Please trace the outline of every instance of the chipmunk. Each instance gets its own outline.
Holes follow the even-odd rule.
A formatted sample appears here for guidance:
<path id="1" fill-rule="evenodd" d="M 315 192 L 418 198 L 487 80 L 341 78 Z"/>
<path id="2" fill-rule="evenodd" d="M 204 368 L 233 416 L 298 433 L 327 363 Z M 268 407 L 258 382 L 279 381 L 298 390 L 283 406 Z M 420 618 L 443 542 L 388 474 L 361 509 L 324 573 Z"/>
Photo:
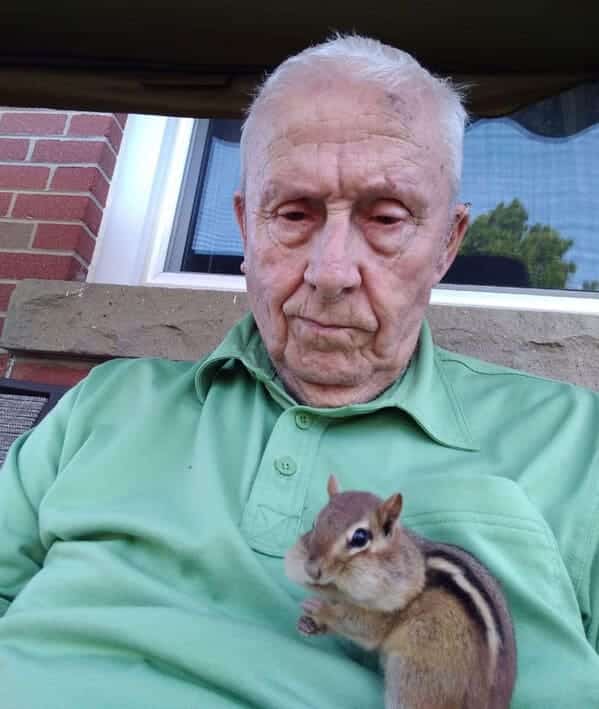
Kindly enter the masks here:
<path id="1" fill-rule="evenodd" d="M 302 602 L 303 612 L 297 626 L 300 633 L 308 636 L 332 631 L 348 638 L 364 648 L 380 652 L 385 680 L 385 709 L 508 709 L 516 673 L 516 646 L 510 613 L 498 582 L 472 555 L 458 547 L 428 540 L 401 526 L 398 520 L 403 502 L 399 492 L 384 500 L 367 492 L 340 492 L 336 477 L 330 476 L 327 486 L 330 501 L 317 516 L 313 529 L 299 538 L 285 556 L 285 570 L 290 579 L 319 594 Z"/>

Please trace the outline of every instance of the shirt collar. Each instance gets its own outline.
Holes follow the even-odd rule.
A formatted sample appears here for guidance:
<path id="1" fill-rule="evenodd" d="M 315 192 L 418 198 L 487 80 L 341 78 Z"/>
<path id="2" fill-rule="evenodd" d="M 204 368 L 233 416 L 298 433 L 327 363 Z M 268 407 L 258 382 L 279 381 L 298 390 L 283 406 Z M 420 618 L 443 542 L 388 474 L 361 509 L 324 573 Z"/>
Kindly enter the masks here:
<path id="1" fill-rule="evenodd" d="M 378 397 L 370 402 L 329 409 L 320 409 L 304 406 L 306 410 L 324 413 L 332 419 L 368 413 L 384 408 L 398 408 L 407 413 L 431 439 L 444 446 L 471 451 L 480 450 L 470 430 L 460 401 L 445 375 L 438 359 L 428 323 L 423 321 L 418 346 L 404 375 Z M 263 383 L 273 397 L 284 408 L 298 404 L 282 387 L 251 314 L 248 314 L 231 329 L 222 342 L 212 353 L 199 363 L 194 380 L 199 400 L 204 401 L 216 373 L 227 363 L 238 360 L 250 374 Z"/>

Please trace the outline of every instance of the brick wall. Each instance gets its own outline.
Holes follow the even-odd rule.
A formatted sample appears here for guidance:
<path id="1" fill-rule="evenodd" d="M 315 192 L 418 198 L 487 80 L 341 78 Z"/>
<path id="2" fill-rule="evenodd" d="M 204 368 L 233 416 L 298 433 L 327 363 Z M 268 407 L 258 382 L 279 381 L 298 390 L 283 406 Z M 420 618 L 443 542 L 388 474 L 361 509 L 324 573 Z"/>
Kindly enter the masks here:
<path id="1" fill-rule="evenodd" d="M 126 114 L 0 108 L 0 333 L 3 326 L 9 298 L 17 282 L 26 278 L 83 281 L 92 257 L 126 120 Z M 0 351 L 0 376 L 6 371 L 6 355 Z"/>
<path id="2" fill-rule="evenodd" d="M 76 384 L 88 374 L 91 369 L 97 362 L 92 362 L 68 356 L 57 358 L 47 357 L 43 355 L 36 356 L 18 355 L 7 355 L 4 367 L 0 360 L 0 375 L 16 380 L 71 387 Z"/>

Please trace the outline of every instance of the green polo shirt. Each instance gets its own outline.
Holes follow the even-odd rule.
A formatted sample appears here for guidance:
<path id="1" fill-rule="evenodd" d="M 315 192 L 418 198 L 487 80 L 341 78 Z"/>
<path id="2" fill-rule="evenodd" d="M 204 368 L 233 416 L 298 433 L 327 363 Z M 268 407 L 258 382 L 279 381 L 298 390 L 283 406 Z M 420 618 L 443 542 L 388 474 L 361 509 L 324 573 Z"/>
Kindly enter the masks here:
<path id="1" fill-rule="evenodd" d="M 333 636 L 303 638 L 294 629 L 304 591 L 285 580 L 282 557 L 325 502 L 327 475 L 335 471 L 345 489 L 367 489 L 384 496 L 399 490 L 405 497 L 403 521 L 420 533 L 468 548 L 489 566 L 504 585 L 515 621 L 519 657 L 514 709 L 570 709 L 599 708 L 599 538 L 599 397 L 591 392 L 489 364 L 435 348 L 425 323 L 417 352 L 403 378 L 371 403 L 324 410 L 298 404 L 281 388 L 251 316 L 238 323 L 215 352 L 197 364 L 150 359 L 114 361 L 98 367 L 66 396 L 37 428 L 14 443 L 0 477 L 0 705 L 8 709 L 122 709 L 261 708 L 373 709 L 382 707 L 382 680 L 374 657 Z"/>

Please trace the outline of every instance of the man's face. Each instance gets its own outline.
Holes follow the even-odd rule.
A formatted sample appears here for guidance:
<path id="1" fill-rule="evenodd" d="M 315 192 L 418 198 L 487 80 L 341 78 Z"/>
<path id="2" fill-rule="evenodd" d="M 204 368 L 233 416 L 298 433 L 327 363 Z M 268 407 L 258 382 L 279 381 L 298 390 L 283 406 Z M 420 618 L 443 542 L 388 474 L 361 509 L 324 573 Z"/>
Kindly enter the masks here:
<path id="1" fill-rule="evenodd" d="M 446 150 L 439 139 L 436 104 L 420 89 L 407 87 L 400 97 L 362 85 L 341 82 L 308 86 L 299 83 L 300 91 L 279 98 L 275 109 L 262 117 L 249 153 L 245 195 L 236 195 L 235 208 L 244 243 L 248 298 L 262 337 L 282 381 L 297 399 L 315 406 L 331 407 L 367 401 L 377 396 L 402 373 L 414 350 L 432 287 L 441 279 L 454 257 L 468 222 L 464 206 L 452 207 Z"/>

